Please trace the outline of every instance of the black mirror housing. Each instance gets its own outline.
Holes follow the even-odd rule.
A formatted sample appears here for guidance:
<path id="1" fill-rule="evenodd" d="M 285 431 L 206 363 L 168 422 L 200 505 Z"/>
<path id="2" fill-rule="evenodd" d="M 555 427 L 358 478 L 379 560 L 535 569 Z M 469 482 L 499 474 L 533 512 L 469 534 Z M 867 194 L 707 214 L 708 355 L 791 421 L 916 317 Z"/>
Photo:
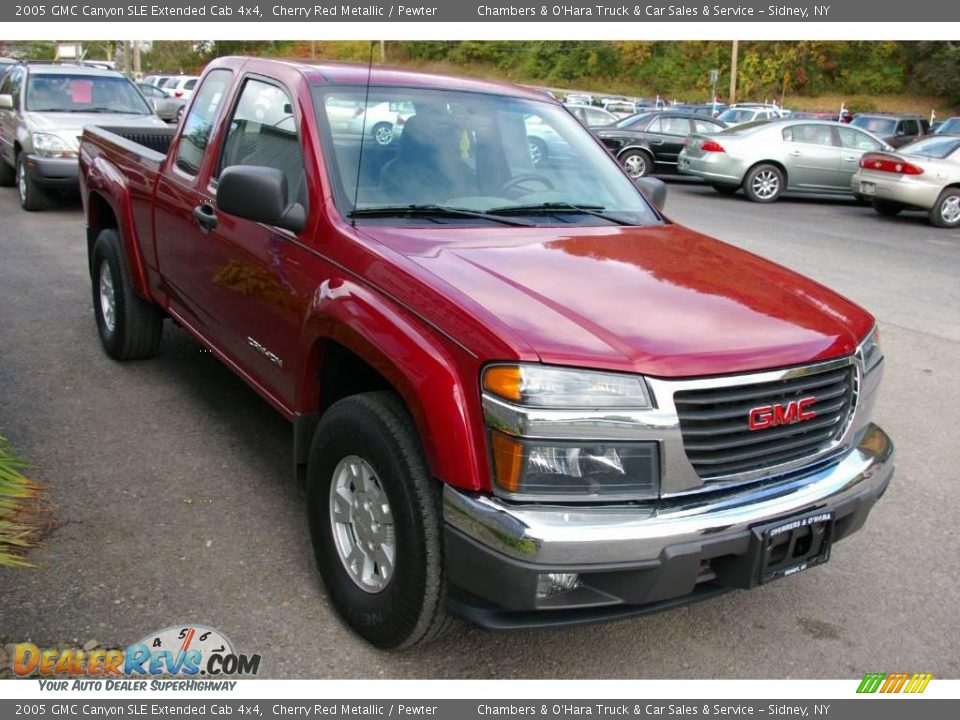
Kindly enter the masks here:
<path id="1" fill-rule="evenodd" d="M 287 213 L 294 214 L 286 201 L 288 191 L 286 177 L 280 170 L 263 166 L 243 165 L 235 165 L 224 169 L 218 180 L 216 196 L 216 207 L 225 213 L 257 222 L 284 227 Z"/>
<path id="2" fill-rule="evenodd" d="M 634 179 L 634 184 L 638 189 L 658 210 L 662 211 L 665 206 L 667 198 L 667 186 L 662 180 L 652 177 L 643 177 Z"/>

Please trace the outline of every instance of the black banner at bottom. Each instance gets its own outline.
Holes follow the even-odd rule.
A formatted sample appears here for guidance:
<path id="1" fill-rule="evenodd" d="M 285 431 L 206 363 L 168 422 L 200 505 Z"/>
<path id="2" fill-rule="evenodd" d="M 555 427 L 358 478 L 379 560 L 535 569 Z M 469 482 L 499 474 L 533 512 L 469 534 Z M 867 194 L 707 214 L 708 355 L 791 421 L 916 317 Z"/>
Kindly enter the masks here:
<path id="1" fill-rule="evenodd" d="M 874 720 L 901 720 L 908 713 L 911 720 L 934 720 L 960 716 L 960 700 L 925 699 L 919 696 L 870 696 L 838 700 L 612 700 L 607 701 L 545 700 L 382 700 L 362 701 L 353 699 L 289 700 L 224 699 L 220 700 L 148 699 L 87 699 L 71 698 L 16 701 L 0 699 L 0 718 L 136 718 L 173 716 L 197 718 L 258 718 L 300 718 L 310 720 L 352 720 L 356 718 L 394 718 L 401 720 L 423 717 L 445 720 L 489 720 L 493 718 L 522 718 L 526 720 L 556 720 L 560 718 L 693 718 L 714 717 L 867 719 Z"/>

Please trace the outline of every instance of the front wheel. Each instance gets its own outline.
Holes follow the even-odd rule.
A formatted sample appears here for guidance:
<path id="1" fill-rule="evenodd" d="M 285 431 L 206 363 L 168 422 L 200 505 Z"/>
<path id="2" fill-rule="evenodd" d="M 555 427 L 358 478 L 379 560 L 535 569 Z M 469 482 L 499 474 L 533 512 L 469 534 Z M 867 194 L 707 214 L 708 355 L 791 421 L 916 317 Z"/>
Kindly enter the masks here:
<path id="1" fill-rule="evenodd" d="M 934 226 L 942 228 L 954 228 L 960 226 L 960 188 L 946 188 L 941 194 L 933 207 L 929 212 L 929 217 L 930 221 Z"/>
<path id="2" fill-rule="evenodd" d="M 760 164 L 753 168 L 747 175 L 743 184 L 744 193 L 751 201 L 761 203 L 770 203 L 776 201 L 782 193 L 785 185 L 785 177 L 783 171 L 775 165 L 769 164 Z"/>
<path id="3" fill-rule="evenodd" d="M 17 156 L 16 167 L 16 174 L 19 197 L 21 206 L 24 210 L 31 211 L 38 211 L 44 209 L 46 205 L 46 197 L 43 189 L 34 182 L 27 170 L 26 160 L 22 152 Z"/>
<path id="4" fill-rule="evenodd" d="M 629 150 L 620 157 L 620 161 L 629 176 L 633 179 L 637 179 L 649 175 L 652 169 L 652 162 L 648 154 L 641 150 Z"/>
<path id="5" fill-rule="evenodd" d="M 380 649 L 406 648 L 436 638 L 447 626 L 439 483 L 431 478 L 412 419 L 397 396 L 389 392 L 370 392 L 349 397 L 332 405 L 323 415 L 313 440 L 307 471 L 308 516 L 316 560 L 335 609 L 355 632 Z"/>

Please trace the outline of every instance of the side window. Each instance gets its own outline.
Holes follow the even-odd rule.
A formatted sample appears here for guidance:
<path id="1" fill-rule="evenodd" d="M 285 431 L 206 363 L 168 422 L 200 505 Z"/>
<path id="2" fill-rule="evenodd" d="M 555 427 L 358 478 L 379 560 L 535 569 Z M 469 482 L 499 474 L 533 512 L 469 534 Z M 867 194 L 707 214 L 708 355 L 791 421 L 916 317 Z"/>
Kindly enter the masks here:
<path id="1" fill-rule="evenodd" d="M 231 70 L 218 69 L 210 72 L 202 83 L 184 123 L 176 160 L 177 167 L 188 174 L 195 175 L 198 171 L 221 105 L 229 89 L 232 78 Z"/>
<path id="2" fill-rule="evenodd" d="M 663 127 L 663 122 L 661 117 L 656 117 L 650 123 L 646 129 L 647 132 L 654 133 L 660 133 L 664 132 Z"/>
<path id="3" fill-rule="evenodd" d="M 21 69 L 16 69 L 11 74 L 8 92 L 12 95 L 12 99 L 14 110 L 19 110 L 21 106 L 20 101 L 23 82 L 25 72 Z"/>
<path id="4" fill-rule="evenodd" d="M 184 86 L 185 91 L 186 90 L 191 90 L 195 88 L 197 81 L 197 79 L 191 79 L 186 82 Z"/>
<path id="5" fill-rule="evenodd" d="M 838 130 L 842 148 L 869 151 L 876 151 L 882 149 L 883 145 L 866 134 L 847 127 L 841 127 L 836 129 Z"/>
<path id="6" fill-rule="evenodd" d="M 232 165 L 251 165 L 276 168 L 286 176 L 288 192 L 287 203 L 298 202 L 306 208 L 306 185 L 304 175 L 304 163 L 290 98 L 284 90 L 274 85 L 254 79 L 247 79 L 230 120 L 228 133 L 223 147 L 218 173 Z"/>
<path id="7" fill-rule="evenodd" d="M 918 121 L 910 119 L 901 121 L 900 127 L 902 128 L 904 135 L 910 136 L 919 134 L 917 122 Z"/>
<path id="8" fill-rule="evenodd" d="M 831 127 L 824 125 L 811 124 L 809 125 L 795 125 L 792 129 L 792 141 L 799 143 L 825 146 L 829 146 L 833 145 L 833 137 Z"/>
<path id="9" fill-rule="evenodd" d="M 697 119 L 693 120 L 695 132 L 708 134 L 718 132 L 722 129 L 717 124 L 703 120 Z"/>
<path id="10" fill-rule="evenodd" d="M 670 117 L 662 118 L 662 132 L 669 135 L 685 137 L 690 134 L 690 122 L 687 118 Z"/>

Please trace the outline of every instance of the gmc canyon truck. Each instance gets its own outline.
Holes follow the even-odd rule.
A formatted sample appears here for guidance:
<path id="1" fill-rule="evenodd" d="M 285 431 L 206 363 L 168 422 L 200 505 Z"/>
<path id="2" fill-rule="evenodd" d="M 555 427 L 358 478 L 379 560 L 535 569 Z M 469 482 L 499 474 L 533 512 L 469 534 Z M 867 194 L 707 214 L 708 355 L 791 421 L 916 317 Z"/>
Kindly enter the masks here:
<path id="1" fill-rule="evenodd" d="M 870 419 L 884 364 L 873 317 L 853 303 L 792 271 L 674 224 L 662 213 L 662 185 L 634 183 L 590 133 L 553 99 L 525 88 L 387 69 L 225 57 L 209 64 L 178 129 L 86 128 L 79 150 L 93 302 L 102 347 L 116 361 L 157 355 L 166 318 L 184 328 L 292 422 L 293 458 L 305 495 L 316 561 L 332 602 L 351 628 L 379 648 L 403 647 L 434 638 L 455 615 L 487 628 L 570 625 L 635 616 L 782 578 L 828 561 L 834 544 L 860 528 L 893 474 L 893 443 Z M 376 143 L 350 120 L 381 104 L 400 109 L 389 143 Z M 556 133 L 568 147 L 563 157 L 532 162 L 526 130 L 531 121 Z"/>

